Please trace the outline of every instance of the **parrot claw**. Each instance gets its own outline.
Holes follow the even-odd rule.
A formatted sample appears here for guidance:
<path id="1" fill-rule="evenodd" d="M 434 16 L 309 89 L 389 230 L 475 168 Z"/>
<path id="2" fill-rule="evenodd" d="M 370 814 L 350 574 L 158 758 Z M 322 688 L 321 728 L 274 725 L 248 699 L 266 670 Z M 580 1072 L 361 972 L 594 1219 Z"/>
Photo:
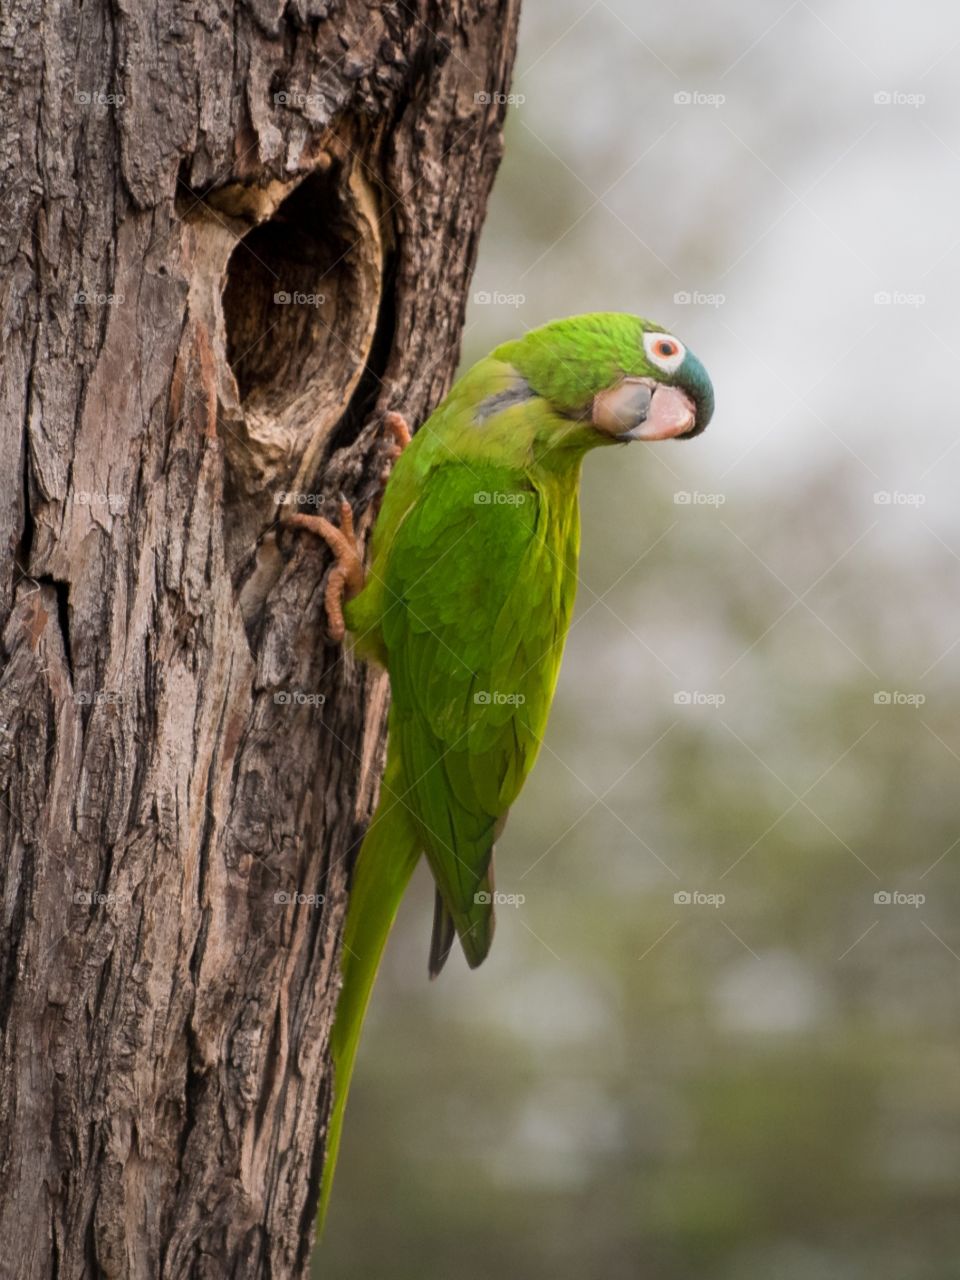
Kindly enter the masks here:
<path id="1" fill-rule="evenodd" d="M 364 584 L 362 557 L 355 533 L 352 510 L 349 503 L 341 496 L 339 527 L 323 517 L 295 513 L 284 522 L 289 526 L 303 528 L 324 540 L 336 557 L 336 562 L 329 575 L 324 597 L 330 635 L 337 644 L 343 641 L 346 631 L 343 613 L 343 597 L 351 598 L 361 590 Z"/>
<path id="2" fill-rule="evenodd" d="M 336 557 L 336 563 L 329 573 L 324 598 L 330 636 L 337 644 L 343 641 L 346 629 L 343 613 L 343 602 L 359 593 L 365 584 L 361 550 L 356 537 L 351 506 L 341 492 L 340 497 L 340 527 L 323 517 L 296 513 L 284 519 L 284 525 L 305 529 L 325 541 Z M 411 432 L 403 415 L 395 411 L 390 411 L 385 414 L 384 425 L 392 438 L 387 453 L 388 465 L 381 474 L 381 485 L 385 486 L 393 464 L 411 440 Z"/>
<path id="3" fill-rule="evenodd" d="M 403 415 L 396 411 L 390 411 L 385 414 L 384 423 L 385 427 L 392 437 L 387 453 L 388 464 L 381 473 L 381 484 L 385 487 L 393 465 L 410 442 L 412 438 L 410 428 Z"/>

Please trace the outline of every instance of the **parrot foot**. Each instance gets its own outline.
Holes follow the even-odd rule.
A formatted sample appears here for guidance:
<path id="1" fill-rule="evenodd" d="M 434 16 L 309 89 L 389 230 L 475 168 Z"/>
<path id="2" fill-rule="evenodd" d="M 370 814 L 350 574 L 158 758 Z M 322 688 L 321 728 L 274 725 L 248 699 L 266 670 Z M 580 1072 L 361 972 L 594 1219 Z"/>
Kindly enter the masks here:
<path id="1" fill-rule="evenodd" d="M 343 600 L 357 594 L 364 586 L 364 574 L 361 554 L 354 529 L 352 509 L 346 500 L 341 500 L 340 528 L 323 517 L 296 513 L 284 522 L 289 526 L 303 528 L 324 540 L 336 557 L 336 562 L 329 575 L 324 597 L 330 635 L 337 644 L 343 641 L 346 629 L 343 614 Z"/>
<path id="2" fill-rule="evenodd" d="M 409 426 L 403 415 L 396 411 L 388 411 L 384 419 L 384 426 L 393 438 L 387 452 L 388 464 L 381 473 L 381 484 L 385 487 L 393 465 L 410 442 L 412 437 Z"/>
<path id="3" fill-rule="evenodd" d="M 340 527 L 323 517 L 296 513 L 282 521 L 288 527 L 298 527 L 304 529 L 325 541 L 336 557 L 336 562 L 329 575 L 324 597 L 330 635 L 337 644 L 343 641 L 346 629 L 343 613 L 343 602 L 359 593 L 364 585 L 364 574 L 361 551 L 356 538 L 352 509 L 349 503 L 342 499 L 340 510 Z M 381 492 L 387 481 L 393 464 L 411 440 L 411 432 L 403 415 L 395 411 L 385 413 L 384 426 L 392 438 L 387 451 L 388 464 L 381 473 Z"/>

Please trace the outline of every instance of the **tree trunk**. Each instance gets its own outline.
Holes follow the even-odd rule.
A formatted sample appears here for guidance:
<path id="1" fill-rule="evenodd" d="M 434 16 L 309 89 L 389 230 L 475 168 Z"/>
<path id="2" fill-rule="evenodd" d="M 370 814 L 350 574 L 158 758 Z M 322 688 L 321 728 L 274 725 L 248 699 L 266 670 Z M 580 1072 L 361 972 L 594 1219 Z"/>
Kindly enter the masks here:
<path id="1" fill-rule="evenodd" d="M 302 1277 L 308 1264 L 329 1101 L 327 1043 L 338 986 L 337 951 L 351 860 L 375 797 L 383 744 L 386 682 L 329 644 L 321 601 L 326 549 L 278 526 L 281 493 L 332 516 L 342 491 L 368 532 L 384 460 L 383 411 L 396 407 L 418 423 L 444 394 L 453 373 L 480 224 L 498 160 L 519 0 L 296 0 L 191 8 L 168 0 L 10 1 L 0 32 L 5 178 L 0 206 L 4 358 L 0 386 L 1 555 L 0 816 L 4 926 L 0 948 L 0 1269 L 19 1280 L 37 1277 Z"/>

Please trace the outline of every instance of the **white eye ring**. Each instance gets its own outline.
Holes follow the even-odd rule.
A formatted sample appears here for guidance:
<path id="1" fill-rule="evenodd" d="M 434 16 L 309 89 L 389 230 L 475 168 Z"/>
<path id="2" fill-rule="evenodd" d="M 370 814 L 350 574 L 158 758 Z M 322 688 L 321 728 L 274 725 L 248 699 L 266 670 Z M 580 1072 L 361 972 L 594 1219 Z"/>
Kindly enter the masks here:
<path id="1" fill-rule="evenodd" d="M 665 372 L 672 374 L 681 366 L 686 354 L 686 350 L 683 344 L 670 334 L 655 332 L 648 332 L 643 335 L 643 346 L 647 357 L 653 365 Z"/>

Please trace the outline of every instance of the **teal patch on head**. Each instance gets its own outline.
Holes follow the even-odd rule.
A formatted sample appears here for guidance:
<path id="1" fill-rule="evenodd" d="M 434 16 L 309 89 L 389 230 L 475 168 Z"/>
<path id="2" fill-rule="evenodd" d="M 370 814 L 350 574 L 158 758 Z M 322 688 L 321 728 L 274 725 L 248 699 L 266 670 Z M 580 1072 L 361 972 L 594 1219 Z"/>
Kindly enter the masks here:
<path id="1" fill-rule="evenodd" d="M 715 397 L 711 380 L 704 367 L 697 357 L 687 350 L 683 361 L 677 373 L 677 384 L 692 396 L 697 406 L 696 429 L 692 434 L 698 434 L 705 429 L 712 417 L 715 406 Z"/>

